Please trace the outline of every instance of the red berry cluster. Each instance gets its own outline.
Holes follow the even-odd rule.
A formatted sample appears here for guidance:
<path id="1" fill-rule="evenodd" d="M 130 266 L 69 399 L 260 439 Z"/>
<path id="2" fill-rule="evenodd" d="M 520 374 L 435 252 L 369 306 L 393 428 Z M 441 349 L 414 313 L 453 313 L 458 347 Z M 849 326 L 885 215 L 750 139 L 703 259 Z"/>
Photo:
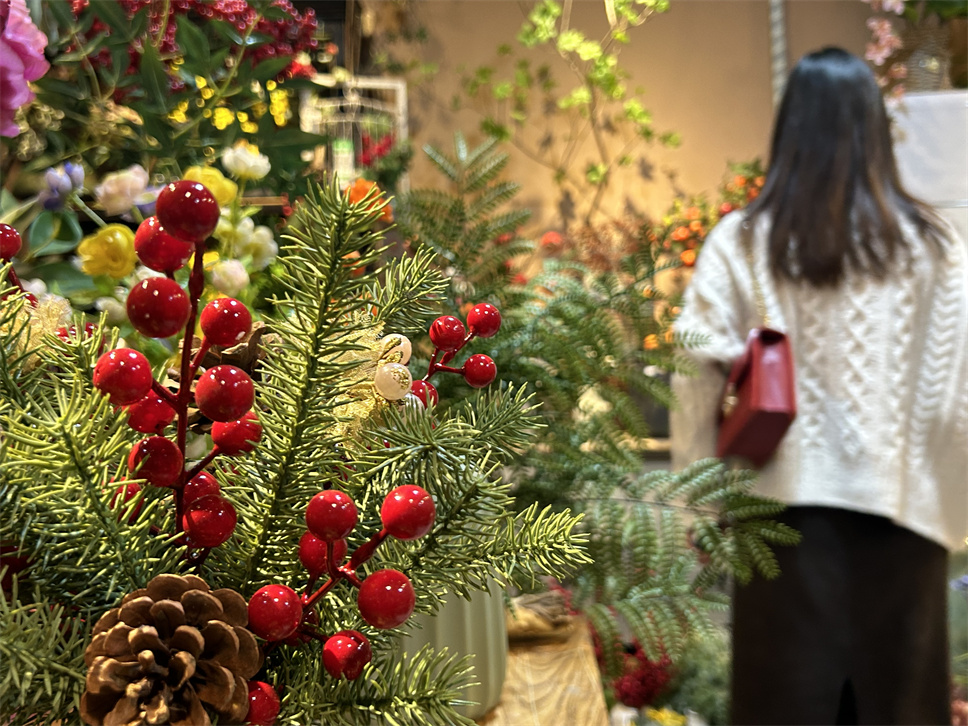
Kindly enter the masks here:
<path id="1" fill-rule="evenodd" d="M 473 337 L 490 338 L 499 331 L 502 321 L 501 313 L 496 307 L 488 303 L 478 303 L 468 313 L 466 326 L 456 316 L 439 316 L 431 325 L 429 334 L 435 349 L 425 377 L 412 383 L 411 392 L 425 407 L 438 402 L 438 391 L 428 380 L 438 371 L 460 374 L 471 387 L 484 388 L 495 379 L 497 371 L 495 363 L 489 356 L 482 354 L 471 355 L 460 369 L 446 365 Z"/>
<path id="2" fill-rule="evenodd" d="M 114 349 L 101 356 L 94 367 L 93 385 L 108 396 L 112 404 L 125 407 L 131 429 L 149 435 L 134 446 L 126 462 L 130 473 L 153 486 L 174 489 L 177 524 L 198 558 L 204 557 L 209 549 L 223 544 L 233 533 L 238 519 L 233 505 L 221 495 L 218 483 L 204 468 L 219 454 L 234 456 L 250 451 L 262 435 L 256 414 L 250 410 L 254 403 L 254 385 L 247 373 L 231 365 L 219 365 L 203 371 L 196 384 L 193 401 L 191 383 L 199 371 L 199 364 L 210 345 L 229 346 L 238 343 L 251 331 L 252 315 L 240 301 L 224 298 L 209 303 L 201 312 L 199 323 L 204 337 L 194 359 L 190 345 L 204 283 L 202 255 L 206 238 L 213 232 L 219 217 L 219 205 L 209 190 L 197 182 L 179 181 L 168 184 L 159 195 L 155 215 L 141 223 L 135 237 L 135 251 L 145 266 L 170 275 L 195 255 L 186 292 L 172 277 L 152 277 L 140 283 L 128 294 L 127 311 L 134 328 L 148 337 L 165 338 L 181 332 L 184 336 L 179 389 L 173 393 L 154 380 L 149 361 L 138 351 L 127 348 Z M 212 420 L 214 448 L 201 462 L 186 471 L 184 457 L 187 434 L 188 407 L 193 403 L 203 415 Z M 128 501 L 141 490 L 134 482 L 120 484 L 113 498 Z M 165 436 L 165 429 L 178 418 L 175 441 Z"/>
<path id="3" fill-rule="evenodd" d="M 22 247 L 22 239 L 17 229 L 8 224 L 0 223 L 0 263 L 10 263 L 13 257 L 19 253 Z M 14 287 L 18 288 L 31 306 L 36 307 L 39 302 L 35 296 L 25 290 L 12 266 L 7 271 L 7 279 Z"/>
<path id="4" fill-rule="evenodd" d="M 299 558 L 310 577 L 305 594 L 300 597 L 293 588 L 279 584 L 265 585 L 251 597 L 248 605 L 249 629 L 271 643 L 284 643 L 297 646 L 311 638 L 323 641 L 324 666 L 335 679 L 344 676 L 351 681 L 359 676 L 372 655 L 370 643 L 362 633 L 354 630 L 344 630 L 327 637 L 316 628 L 318 621 L 314 606 L 319 599 L 344 579 L 358 588 L 357 605 L 364 621 L 378 629 L 391 629 L 405 623 L 415 607 L 415 591 L 408 577 L 397 569 L 380 569 L 361 580 L 356 571 L 372 557 L 380 543 L 389 536 L 404 540 L 414 540 L 427 534 L 433 526 L 436 515 L 434 500 L 427 491 L 417 485 L 404 485 L 394 489 L 385 498 L 381 508 L 382 529 L 354 551 L 347 561 L 348 548 L 346 538 L 359 522 L 358 508 L 351 497 L 342 491 L 332 489 L 321 491 L 310 500 L 305 513 L 307 530 L 299 542 Z M 324 574 L 328 577 L 325 583 L 312 593 L 315 583 Z"/>

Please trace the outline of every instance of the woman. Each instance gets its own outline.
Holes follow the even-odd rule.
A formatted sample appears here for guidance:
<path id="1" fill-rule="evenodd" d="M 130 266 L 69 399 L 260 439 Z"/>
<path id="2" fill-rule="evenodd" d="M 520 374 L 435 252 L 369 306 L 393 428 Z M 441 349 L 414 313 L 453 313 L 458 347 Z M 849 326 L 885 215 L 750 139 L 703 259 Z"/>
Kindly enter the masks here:
<path id="1" fill-rule="evenodd" d="M 946 605 L 947 550 L 965 546 L 968 511 L 968 302 L 965 247 L 928 207 L 904 192 L 898 180 L 886 114 L 876 81 L 864 62 L 840 49 L 828 48 L 804 57 L 791 74 L 774 128 L 770 165 L 762 193 L 744 213 L 731 213 L 709 234 L 686 294 L 677 332 L 703 335 L 707 343 L 691 352 L 700 369 L 699 376 L 674 380 L 681 407 L 673 416 L 673 440 L 679 465 L 714 452 L 717 410 L 729 365 L 743 350 L 748 330 L 759 325 L 747 245 L 772 326 L 788 333 L 794 353 L 798 415 L 772 460 L 762 468 L 757 491 L 790 504 L 783 519 L 803 534 L 800 546 L 778 549 L 781 577 L 737 588 L 734 601 L 733 722 L 775 724 L 888 723 L 950 724 Z"/>

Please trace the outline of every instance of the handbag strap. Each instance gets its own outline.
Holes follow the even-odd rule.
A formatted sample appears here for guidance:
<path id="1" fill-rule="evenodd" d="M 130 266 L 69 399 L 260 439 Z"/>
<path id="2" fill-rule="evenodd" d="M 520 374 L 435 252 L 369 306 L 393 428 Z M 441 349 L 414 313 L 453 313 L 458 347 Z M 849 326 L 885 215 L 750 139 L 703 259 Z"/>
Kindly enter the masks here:
<path id="1" fill-rule="evenodd" d="M 762 322 L 763 326 L 767 328 L 771 327 L 770 320 L 763 291 L 757 276 L 755 267 L 754 254 L 753 224 L 747 219 L 741 224 L 744 231 L 744 243 L 745 251 L 753 288 L 757 313 Z"/>

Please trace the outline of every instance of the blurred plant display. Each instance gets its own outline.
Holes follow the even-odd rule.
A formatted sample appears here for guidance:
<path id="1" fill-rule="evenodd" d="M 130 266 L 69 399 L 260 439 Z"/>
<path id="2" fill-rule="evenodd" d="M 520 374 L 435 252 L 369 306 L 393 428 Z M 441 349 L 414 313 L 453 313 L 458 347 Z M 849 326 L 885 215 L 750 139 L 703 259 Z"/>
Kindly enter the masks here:
<path id="1" fill-rule="evenodd" d="M 98 177 L 139 164 L 153 181 L 177 177 L 190 166 L 210 163 L 219 151 L 244 138 L 274 158 L 273 172 L 261 181 L 263 187 L 276 191 L 291 190 L 299 177 L 301 151 L 315 146 L 321 139 L 294 126 L 289 94 L 311 70 L 304 58 L 316 45 L 313 9 L 301 13 L 287 0 L 175 0 L 163 3 L 140 0 L 105 2 L 74 0 L 44 4 L 42 25 L 47 34 L 51 70 L 35 81 L 36 99 L 20 107 L 15 120 L 19 131 L 9 159 L 25 163 L 28 171 L 41 171 L 68 161 L 82 164 L 86 173 Z"/>

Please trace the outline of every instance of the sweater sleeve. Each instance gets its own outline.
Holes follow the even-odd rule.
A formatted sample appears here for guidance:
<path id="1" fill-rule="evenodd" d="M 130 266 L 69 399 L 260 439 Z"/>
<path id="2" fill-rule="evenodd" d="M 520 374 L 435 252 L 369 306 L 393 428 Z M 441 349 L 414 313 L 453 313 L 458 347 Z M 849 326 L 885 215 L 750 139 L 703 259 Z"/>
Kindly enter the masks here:
<path id="1" fill-rule="evenodd" d="M 696 376 L 675 374 L 671 381 L 678 405 L 670 412 L 670 422 L 673 468 L 679 469 L 698 459 L 715 455 L 718 410 L 730 363 L 741 355 L 749 329 L 747 322 L 749 318 L 744 287 L 749 285 L 749 275 L 745 268 L 745 254 L 738 242 L 741 215 L 734 214 L 735 219 L 726 218 L 709 234 L 698 259 L 692 279 L 684 294 L 681 314 L 675 325 L 678 335 L 689 338 L 701 338 L 700 342 L 685 352 L 698 368 Z"/>

